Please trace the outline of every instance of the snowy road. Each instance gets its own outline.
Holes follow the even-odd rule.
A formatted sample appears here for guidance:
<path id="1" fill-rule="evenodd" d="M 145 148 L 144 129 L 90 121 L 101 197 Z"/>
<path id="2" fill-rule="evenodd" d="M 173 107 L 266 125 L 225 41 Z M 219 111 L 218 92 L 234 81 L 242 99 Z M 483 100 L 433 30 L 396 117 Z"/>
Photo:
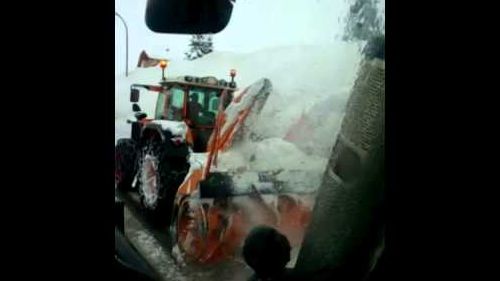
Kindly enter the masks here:
<path id="1" fill-rule="evenodd" d="M 125 208 L 125 234 L 127 237 L 146 260 L 157 272 L 162 280 L 190 281 L 199 280 L 215 281 L 221 280 L 234 281 L 247 280 L 253 272 L 241 259 L 234 260 L 227 262 L 218 264 L 215 266 L 181 266 L 177 264 L 169 253 L 164 244 L 159 241 L 151 231 L 137 220 L 129 209 Z"/>

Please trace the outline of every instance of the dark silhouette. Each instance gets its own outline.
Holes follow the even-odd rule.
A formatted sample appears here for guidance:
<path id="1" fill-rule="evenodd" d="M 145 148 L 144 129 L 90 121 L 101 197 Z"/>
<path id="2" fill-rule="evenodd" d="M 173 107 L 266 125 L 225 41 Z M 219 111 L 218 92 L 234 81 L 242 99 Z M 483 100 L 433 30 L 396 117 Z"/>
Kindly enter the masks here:
<path id="1" fill-rule="evenodd" d="M 199 94 L 197 93 L 191 93 L 189 97 L 190 98 L 189 100 L 188 107 L 189 119 L 196 124 L 197 124 L 199 120 L 199 116 L 202 109 L 202 106 L 199 104 L 198 99 Z"/>
<path id="2" fill-rule="evenodd" d="M 245 261 L 256 273 L 248 280 L 266 280 L 270 281 L 285 280 L 289 280 L 290 273 L 285 267 L 290 260 L 290 252 L 291 248 L 288 239 L 283 235 L 273 228 L 266 226 L 257 226 L 250 232 L 245 240 L 243 250 L 243 256 Z"/>

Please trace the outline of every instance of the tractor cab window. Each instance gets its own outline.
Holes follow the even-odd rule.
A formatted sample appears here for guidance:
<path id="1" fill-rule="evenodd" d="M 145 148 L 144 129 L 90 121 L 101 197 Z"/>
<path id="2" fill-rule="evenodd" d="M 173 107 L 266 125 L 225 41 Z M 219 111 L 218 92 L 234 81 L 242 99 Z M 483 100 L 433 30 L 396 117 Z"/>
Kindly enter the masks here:
<path id="1" fill-rule="evenodd" d="M 221 95 L 219 91 L 216 92 L 214 91 L 209 94 L 208 103 L 208 111 L 216 115 L 219 109 L 219 104 L 221 99 Z M 224 110 L 229 105 L 232 100 L 232 92 L 228 92 L 225 99 L 224 106 Z"/>
<path id="2" fill-rule="evenodd" d="M 158 119 L 177 121 L 182 121 L 183 117 L 182 115 L 184 103 L 184 90 L 178 86 L 174 86 L 167 91 L 160 93 L 157 101 L 155 117 Z"/>
<path id="3" fill-rule="evenodd" d="M 209 98 L 209 112 L 216 114 L 217 114 L 219 104 L 220 100 L 220 97 L 216 96 L 218 95 L 213 95 L 213 96 Z"/>
<path id="4" fill-rule="evenodd" d="M 221 91 L 217 89 L 194 87 L 189 90 L 188 114 L 188 118 L 196 125 L 209 126 L 213 126 L 215 122 L 215 117 L 217 113 L 218 105 L 218 100 L 220 99 L 220 95 Z"/>

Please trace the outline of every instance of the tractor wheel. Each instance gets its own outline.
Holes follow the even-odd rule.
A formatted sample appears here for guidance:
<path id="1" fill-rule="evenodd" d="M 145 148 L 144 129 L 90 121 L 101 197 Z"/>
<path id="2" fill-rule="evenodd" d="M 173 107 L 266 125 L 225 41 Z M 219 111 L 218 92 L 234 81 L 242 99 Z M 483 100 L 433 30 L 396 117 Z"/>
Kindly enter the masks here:
<path id="1" fill-rule="evenodd" d="M 115 184 L 118 189 L 123 190 L 129 190 L 132 188 L 132 184 L 136 171 L 136 143 L 131 139 L 120 139 L 117 143 L 115 150 Z"/>
<path id="2" fill-rule="evenodd" d="M 140 154 L 138 167 L 137 180 L 138 191 L 140 196 L 141 205 L 156 222 L 166 223 L 170 222 L 170 214 L 173 208 L 173 203 L 178 186 L 183 179 L 182 175 L 188 172 L 174 170 L 175 163 L 170 163 L 174 161 L 167 156 L 166 146 L 159 140 L 149 140 L 143 147 Z"/>

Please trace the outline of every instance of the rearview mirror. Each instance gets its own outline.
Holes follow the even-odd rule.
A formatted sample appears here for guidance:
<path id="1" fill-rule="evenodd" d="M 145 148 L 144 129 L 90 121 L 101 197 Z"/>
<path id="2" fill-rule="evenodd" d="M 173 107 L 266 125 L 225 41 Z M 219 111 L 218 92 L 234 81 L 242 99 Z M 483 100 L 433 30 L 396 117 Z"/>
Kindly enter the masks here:
<path id="1" fill-rule="evenodd" d="M 151 31 L 159 33 L 197 34 L 218 33 L 226 27 L 230 19 L 233 6 L 233 2 L 229 0 L 148 0 L 146 8 L 146 24 Z"/>
<path id="2" fill-rule="evenodd" d="M 130 94 L 130 102 L 133 102 L 134 103 L 139 101 L 139 90 L 134 88 L 132 88 Z"/>

